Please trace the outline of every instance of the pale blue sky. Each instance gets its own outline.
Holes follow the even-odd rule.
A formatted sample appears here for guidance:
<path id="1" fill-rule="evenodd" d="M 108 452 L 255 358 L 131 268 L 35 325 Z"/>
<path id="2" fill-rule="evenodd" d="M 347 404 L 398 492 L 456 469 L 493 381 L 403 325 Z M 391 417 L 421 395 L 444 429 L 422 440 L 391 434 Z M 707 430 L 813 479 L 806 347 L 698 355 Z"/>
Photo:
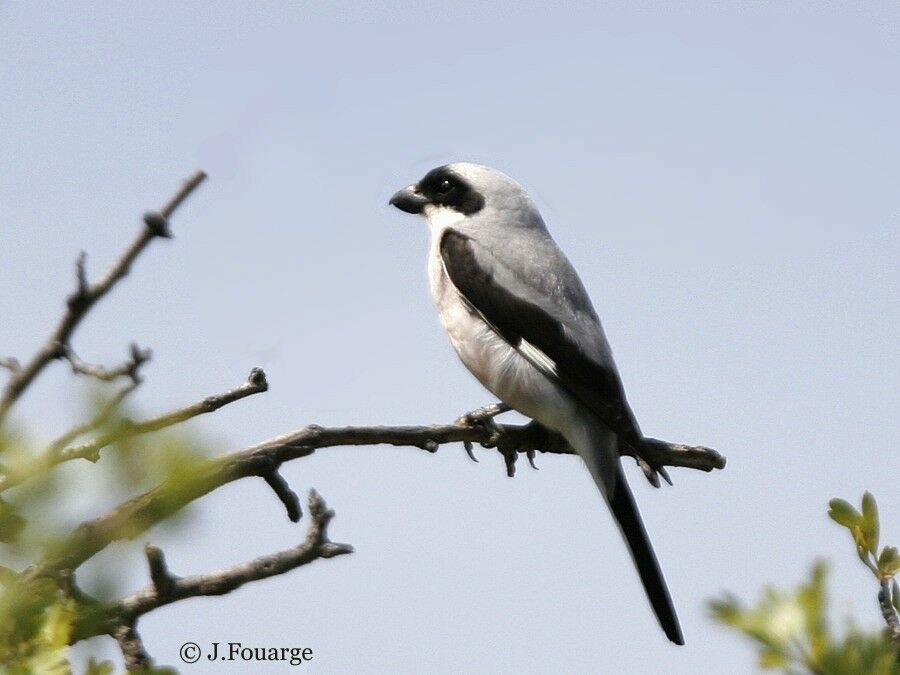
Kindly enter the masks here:
<path id="1" fill-rule="evenodd" d="M 195 423 L 222 453 L 309 424 L 438 423 L 491 400 L 457 361 L 437 321 L 425 288 L 425 225 L 385 206 L 390 194 L 436 165 L 462 159 L 495 165 L 526 185 L 578 270 L 604 321 L 632 406 L 649 436 L 714 446 L 729 456 L 728 470 L 710 475 L 674 469 L 675 487 L 653 491 L 629 462 L 627 470 L 681 616 L 687 647 L 671 647 L 656 624 L 619 537 L 588 475 L 575 458 L 549 457 L 510 481 L 490 450 L 476 466 L 455 446 L 437 453 L 385 448 L 329 450 L 283 470 L 297 492 L 316 486 L 337 512 L 331 535 L 358 551 L 219 598 L 181 602 L 141 620 L 144 642 L 160 663 L 178 665 L 178 647 L 184 640 L 314 648 L 306 673 L 520 672 L 687 673 L 753 672 L 752 650 L 706 618 L 705 601 L 725 589 L 750 599 L 768 582 L 793 584 L 819 554 L 831 558 L 834 617 L 852 614 L 867 628 L 880 625 L 871 584 L 844 535 L 824 516 L 828 498 L 875 492 L 885 517 L 883 539 L 900 543 L 897 436 L 900 221 L 900 11 L 895 3 L 619 3 L 554 9 L 533 4 L 423 3 L 363 7 L 348 3 L 33 3 L 0 3 L 0 353 L 27 357 L 47 335 L 72 284 L 72 261 L 85 248 L 92 274 L 100 273 L 133 236 L 142 210 L 159 206 L 188 172 L 203 167 L 211 178 L 173 222 L 176 240 L 154 244 L 120 288 L 91 315 L 73 341 L 85 358 L 115 363 L 133 338 L 156 354 L 137 400 L 145 412 L 159 411 L 235 385 L 257 364 L 268 372 L 272 391 Z M 147 583 L 139 548 L 147 540 L 164 547 L 175 573 L 199 573 L 293 545 L 306 527 L 290 524 L 262 481 L 241 481 L 202 501 L 186 534 L 151 531 L 132 545 L 115 546 L 92 564 L 128 569 L 126 590 Z M 47 422 L 46 436 L 72 420 L 78 387 L 59 365 L 27 395 L 19 415 Z M 98 514 L 116 501 L 110 494 L 82 498 L 72 518 Z M 88 649 L 118 657 L 108 640 L 93 640 Z M 71 479 L 87 481 L 92 467 L 67 467 Z M 219 663 L 215 672 L 250 672 L 254 667 Z M 213 672 L 197 663 L 183 673 Z"/>

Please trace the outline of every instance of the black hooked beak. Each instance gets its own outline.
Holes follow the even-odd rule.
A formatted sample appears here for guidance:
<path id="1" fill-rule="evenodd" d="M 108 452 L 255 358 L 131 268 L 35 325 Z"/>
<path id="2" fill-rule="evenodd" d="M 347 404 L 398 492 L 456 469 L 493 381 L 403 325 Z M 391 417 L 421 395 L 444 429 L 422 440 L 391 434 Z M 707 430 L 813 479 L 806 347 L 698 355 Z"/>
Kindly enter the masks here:
<path id="1" fill-rule="evenodd" d="M 391 197 L 389 204 L 407 213 L 414 214 L 421 214 L 428 203 L 427 199 L 416 191 L 414 186 L 409 186 L 398 191 Z"/>

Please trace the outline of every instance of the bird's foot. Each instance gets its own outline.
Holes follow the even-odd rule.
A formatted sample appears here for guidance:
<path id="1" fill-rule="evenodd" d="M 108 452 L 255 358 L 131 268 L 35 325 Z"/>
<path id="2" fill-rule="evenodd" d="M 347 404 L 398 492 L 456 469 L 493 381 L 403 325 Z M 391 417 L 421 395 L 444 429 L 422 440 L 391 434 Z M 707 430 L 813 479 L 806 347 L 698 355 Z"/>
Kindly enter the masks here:
<path id="1" fill-rule="evenodd" d="M 507 404 L 499 402 L 480 407 L 463 415 L 456 421 L 457 425 L 469 428 L 478 427 L 484 428 L 490 432 L 488 440 L 482 443 L 483 447 L 496 447 L 500 440 L 500 429 L 493 418 L 512 409 Z M 473 443 L 465 440 L 464 447 L 469 457 L 477 463 L 478 461 L 473 452 Z"/>
<path id="2" fill-rule="evenodd" d="M 507 475 L 512 478 L 515 474 L 515 467 L 519 453 L 524 452 L 532 468 L 536 470 L 539 468 L 535 465 L 536 448 L 547 448 L 549 440 L 549 432 L 546 427 L 535 421 L 531 422 L 514 435 L 505 434 L 501 437 L 496 445 L 497 450 L 503 455 L 506 466 Z"/>
<path id="3" fill-rule="evenodd" d="M 492 422 L 493 418 L 503 413 L 510 411 L 511 407 L 502 402 L 499 402 L 486 405 L 469 412 L 463 415 L 457 420 L 456 424 L 463 426 L 476 426 L 484 423 L 488 421 Z"/>

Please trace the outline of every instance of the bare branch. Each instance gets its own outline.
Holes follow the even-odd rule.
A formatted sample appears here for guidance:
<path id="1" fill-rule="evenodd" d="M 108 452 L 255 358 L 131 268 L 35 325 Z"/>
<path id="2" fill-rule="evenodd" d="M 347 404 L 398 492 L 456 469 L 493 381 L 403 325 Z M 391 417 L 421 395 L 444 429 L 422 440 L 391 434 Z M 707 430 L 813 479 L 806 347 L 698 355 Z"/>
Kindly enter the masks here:
<path id="1" fill-rule="evenodd" d="M 115 442 L 136 436 L 150 433 L 176 425 L 197 416 L 214 412 L 229 404 L 252 395 L 267 391 L 268 385 L 264 371 L 259 368 L 253 368 L 250 373 L 246 382 L 223 393 L 209 396 L 195 403 L 169 413 L 141 421 L 122 420 L 116 429 L 95 439 L 60 451 L 60 462 L 81 458 L 96 462 L 99 457 L 100 450 Z M 5 487 L 0 482 L 0 491 Z"/>
<path id="2" fill-rule="evenodd" d="M 151 580 L 157 594 L 161 598 L 168 598 L 172 593 L 173 585 L 176 579 L 169 571 L 162 550 L 157 547 L 147 544 L 145 547 L 145 555 L 147 559 Z"/>
<path id="3" fill-rule="evenodd" d="M 56 458 L 61 450 L 82 436 L 101 427 L 108 422 L 121 405 L 125 398 L 129 395 L 139 386 L 138 382 L 133 382 L 120 390 L 108 401 L 102 407 L 92 419 L 84 423 L 74 426 L 56 439 L 50 444 L 42 457 L 35 461 L 34 465 L 30 466 L 30 470 L 21 471 L 22 479 L 29 477 L 38 471 L 43 471 L 54 465 L 51 459 Z M 17 483 L 18 482 L 6 482 L 6 476 L 0 471 L 0 491 Z M 17 476 L 21 473 L 16 471 Z"/>
<path id="4" fill-rule="evenodd" d="M 20 467 L 8 468 L 5 473 L 0 472 L 0 493 L 48 470 L 61 463 L 77 459 L 86 459 L 93 462 L 98 460 L 102 449 L 114 443 L 137 436 L 161 430 L 200 415 L 213 412 L 228 404 L 249 396 L 266 391 L 268 386 L 265 374 L 260 368 L 253 368 L 245 383 L 223 393 L 210 396 L 178 410 L 142 421 L 120 420 L 113 429 L 79 445 L 68 445 L 76 438 L 102 425 L 109 417 L 121 401 L 136 385 L 129 385 L 107 404 L 94 419 L 87 423 L 74 428 L 52 443 L 42 456 Z"/>
<path id="5" fill-rule="evenodd" d="M 311 455 L 318 449 L 340 446 L 367 446 L 381 444 L 424 448 L 429 451 L 440 444 L 465 442 L 488 443 L 500 437 L 500 448 L 515 447 L 518 453 L 534 451 L 556 454 L 574 454 L 562 439 L 535 425 L 496 425 L 496 431 L 480 426 L 469 427 L 452 424 L 427 426 L 365 427 L 325 428 L 315 425 L 212 460 L 199 461 L 187 478 L 171 479 L 125 502 L 109 513 L 94 520 L 85 522 L 57 543 L 45 556 L 26 571 L 28 579 L 58 576 L 62 570 L 75 569 L 114 541 L 134 538 L 156 523 L 165 519 L 191 502 L 228 483 L 251 476 L 264 477 L 285 462 Z M 706 448 L 660 443 L 660 447 L 668 444 L 671 452 L 659 455 L 667 465 L 700 469 L 706 471 L 725 467 L 725 458 L 716 451 Z"/>
<path id="6" fill-rule="evenodd" d="M 74 373 L 86 375 L 97 379 L 101 381 L 110 382 L 122 377 L 127 377 L 137 384 L 140 380 L 139 371 L 142 365 L 151 359 L 152 351 L 148 349 L 142 349 L 133 342 L 130 347 L 130 358 L 118 366 L 110 368 L 85 362 L 79 358 L 72 348 L 65 344 L 61 349 L 61 357 L 69 362 Z"/>
<path id="7" fill-rule="evenodd" d="M 299 499 L 295 492 L 292 490 L 287 482 L 275 468 L 270 473 L 264 474 L 263 478 L 285 507 L 289 519 L 293 522 L 298 522 L 302 515 Z"/>
<path id="8" fill-rule="evenodd" d="M 97 600 L 83 591 L 78 585 L 76 581 L 75 571 L 65 571 L 60 576 L 58 580 L 58 585 L 65 595 L 70 598 L 83 605 L 90 604 L 98 604 Z"/>
<path id="9" fill-rule="evenodd" d="M 878 598 L 883 617 L 887 625 L 887 629 L 889 638 L 900 645 L 900 618 L 894 606 L 892 595 L 892 578 L 881 579 Z M 896 582 L 894 582 L 894 591 L 896 591 Z"/>
<path id="10" fill-rule="evenodd" d="M 312 490 L 309 495 L 308 507 L 311 518 L 305 540 L 295 547 L 248 561 L 223 570 L 184 578 L 172 576 L 167 569 L 161 552 L 154 547 L 147 547 L 153 583 L 131 595 L 114 602 L 87 608 L 79 618 L 73 630 L 72 643 L 103 633 L 114 634 L 120 626 L 133 624 L 141 616 L 158 608 L 187 598 L 227 594 L 247 583 L 283 574 L 320 558 L 329 558 L 350 553 L 354 550 L 350 545 L 330 542 L 327 535 L 328 524 L 334 515 L 316 491 Z"/>
<path id="11" fill-rule="evenodd" d="M 124 661 L 127 672 L 144 672 L 152 665 L 152 660 L 144 648 L 142 640 L 136 628 L 136 622 L 119 624 L 110 633 L 116 640 L 124 657 Z"/>
<path id="12" fill-rule="evenodd" d="M 44 345 L 26 365 L 15 371 L 0 396 L 0 424 L 21 395 L 50 362 L 62 356 L 62 351 L 69 343 L 72 334 L 93 306 L 109 292 L 120 279 L 127 275 L 133 262 L 153 239 L 168 234 L 167 220 L 175 210 L 205 178 L 205 174 L 199 170 L 189 178 L 172 198 L 164 206 L 159 213 L 145 215 L 144 223 L 137 237 L 103 277 L 93 285 L 88 282 L 85 270 L 85 257 L 83 253 L 79 258 L 76 266 L 77 288 L 68 299 L 66 309 L 55 329 Z M 160 228 L 160 220 L 166 225 Z"/>
<path id="13" fill-rule="evenodd" d="M 14 375 L 21 369 L 21 365 L 17 359 L 13 357 L 0 357 L 0 368 L 5 369 L 9 371 Z"/>

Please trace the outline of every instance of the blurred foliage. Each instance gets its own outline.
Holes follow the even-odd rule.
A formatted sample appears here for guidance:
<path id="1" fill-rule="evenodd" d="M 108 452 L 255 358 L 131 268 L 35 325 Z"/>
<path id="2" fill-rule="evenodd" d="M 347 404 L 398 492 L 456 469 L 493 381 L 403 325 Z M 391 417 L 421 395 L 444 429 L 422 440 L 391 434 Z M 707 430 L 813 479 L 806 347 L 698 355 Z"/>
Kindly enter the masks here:
<path id="1" fill-rule="evenodd" d="M 203 443 L 183 425 L 143 435 L 128 435 L 130 420 L 141 419 L 132 408 L 117 400 L 119 394 L 106 385 L 89 391 L 82 413 L 85 422 L 72 429 L 80 432 L 65 444 L 71 445 L 109 434 L 110 441 L 96 466 L 81 458 L 55 466 L 44 463 L 50 444 L 36 441 L 33 436 L 7 423 L 0 427 L 0 475 L 28 475 L 29 479 L 2 492 L 0 499 L 0 673 L 22 674 L 45 673 L 52 675 L 74 672 L 68 660 L 70 642 L 76 619 L 94 599 L 65 593 L 60 584 L 47 579 L 27 580 L 13 569 L 23 570 L 59 545 L 63 537 L 83 519 L 99 516 L 120 502 L 165 481 L 172 481 L 177 490 L 195 480 L 199 463 L 207 461 Z M 83 572 L 91 592 L 101 591 L 100 601 L 112 599 L 121 594 L 121 582 L 112 565 L 97 565 L 94 578 Z M 162 504 L 161 511 L 149 514 L 149 521 L 137 524 L 139 528 L 154 524 L 157 517 L 164 518 L 167 527 L 184 523 L 183 513 L 173 505 Z M 113 663 L 90 661 L 85 670 L 92 675 L 107 675 L 114 671 Z M 128 525 L 133 529 L 122 534 L 138 535 L 134 522 Z M 160 667 L 146 672 L 175 672 Z"/>
<path id="2" fill-rule="evenodd" d="M 850 625 L 845 635 L 839 636 L 832 631 L 827 618 L 826 565 L 820 561 L 813 566 L 809 581 L 788 592 L 769 587 L 755 605 L 747 606 L 730 594 L 709 603 L 711 614 L 715 620 L 737 630 L 753 641 L 758 648 L 759 664 L 762 669 L 780 669 L 787 673 L 809 673 L 817 675 L 900 675 L 900 645 L 891 639 L 886 630 L 869 633 Z M 893 606 L 900 611 L 900 590 L 894 576 L 900 569 L 897 548 L 885 546 L 879 554 L 879 525 L 877 505 L 871 494 L 867 493 L 863 496 L 861 512 L 842 499 L 830 500 L 829 517 L 850 531 L 858 556 L 879 581 L 893 584 Z M 877 588 L 873 605 L 878 609 Z"/>

